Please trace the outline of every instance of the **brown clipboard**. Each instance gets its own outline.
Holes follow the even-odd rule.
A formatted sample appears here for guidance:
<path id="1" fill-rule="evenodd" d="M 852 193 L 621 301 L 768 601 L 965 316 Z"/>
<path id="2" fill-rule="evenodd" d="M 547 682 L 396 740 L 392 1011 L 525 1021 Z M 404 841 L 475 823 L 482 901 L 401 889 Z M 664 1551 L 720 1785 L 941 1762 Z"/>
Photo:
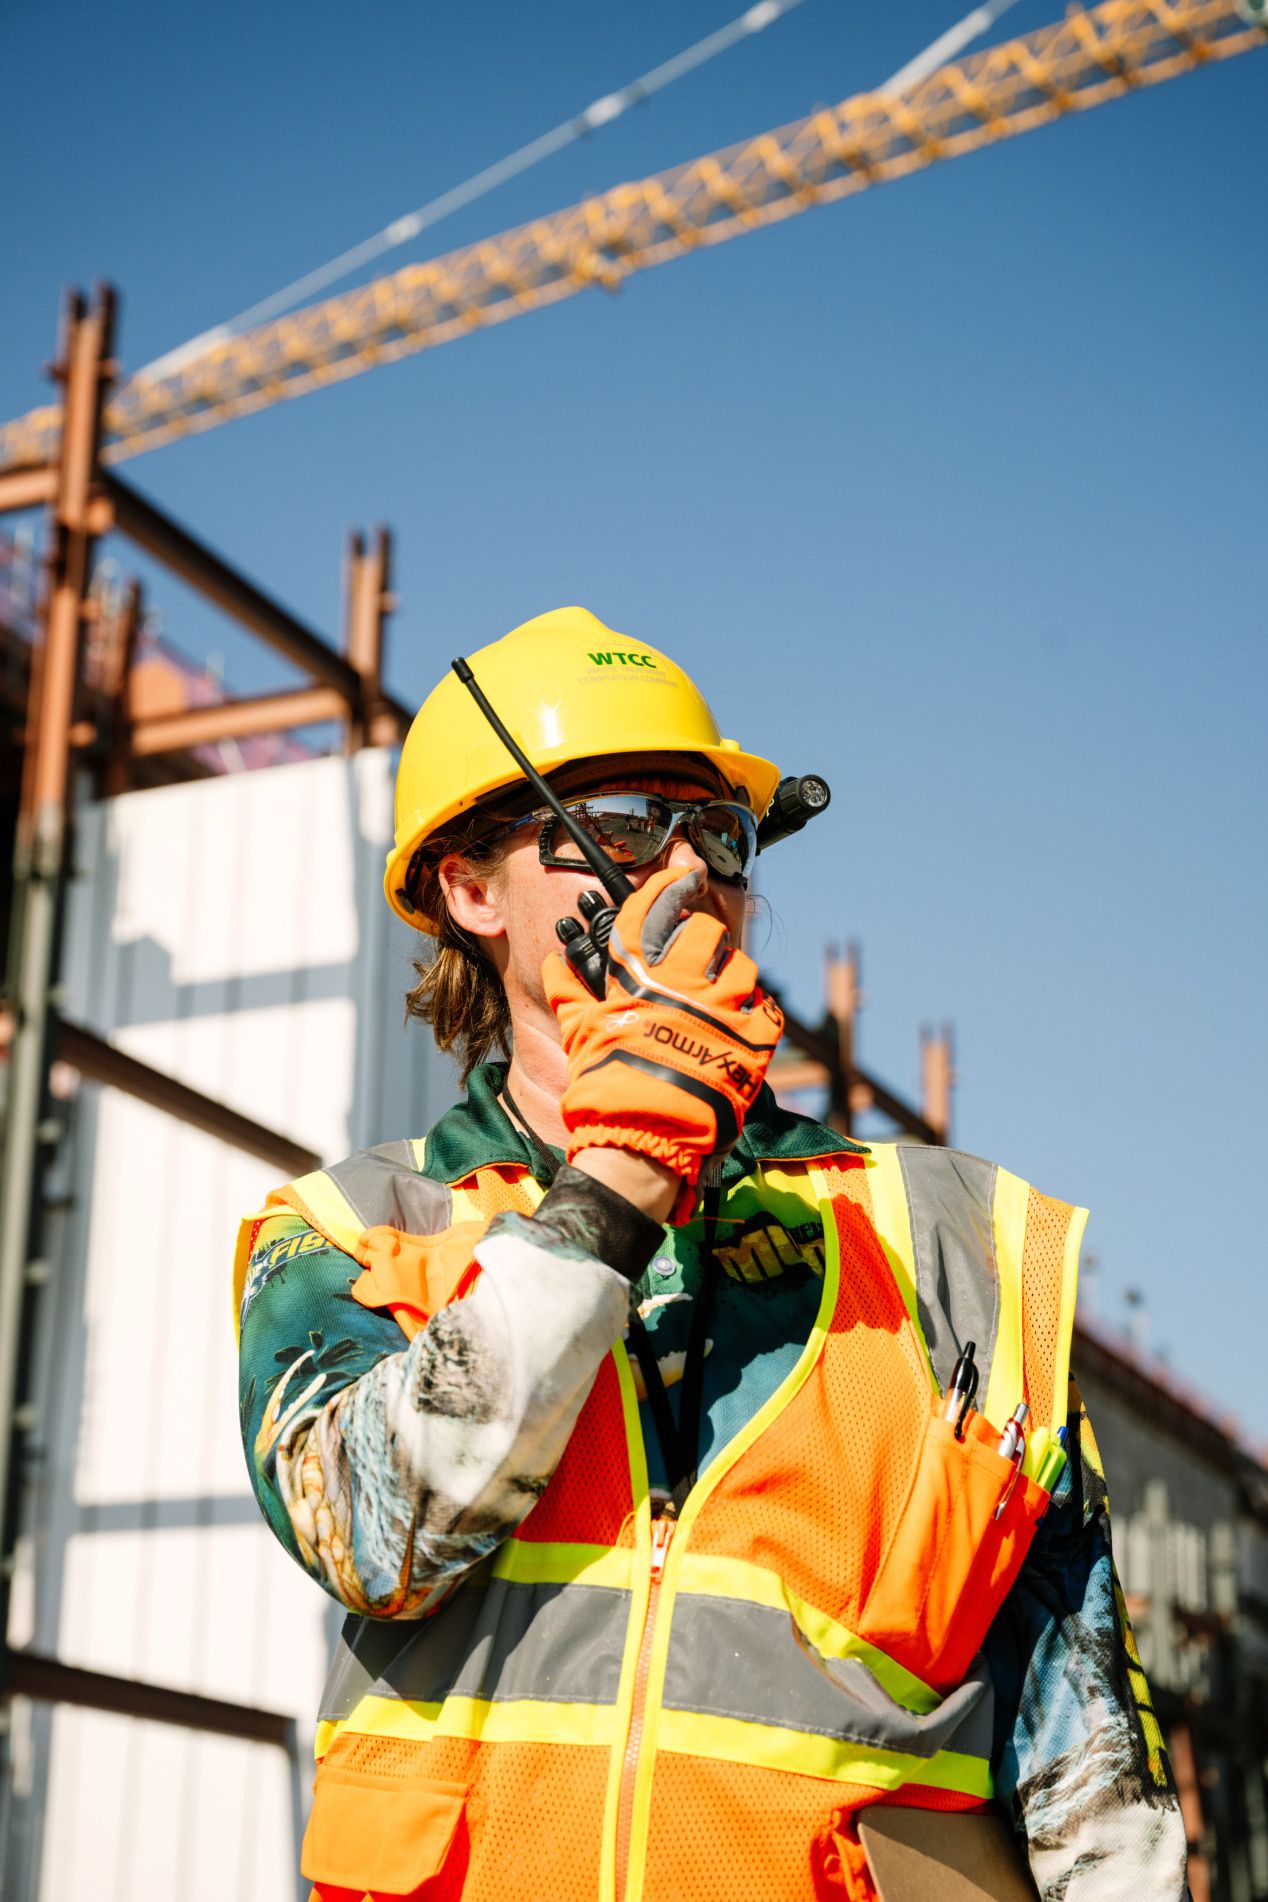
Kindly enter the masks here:
<path id="1" fill-rule="evenodd" d="M 859 1835 L 882 1902 L 1037 1902 L 1037 1891 L 1004 1819 L 994 1810 L 961 1814 L 894 1806 L 871 1807 L 859 1817 Z"/>

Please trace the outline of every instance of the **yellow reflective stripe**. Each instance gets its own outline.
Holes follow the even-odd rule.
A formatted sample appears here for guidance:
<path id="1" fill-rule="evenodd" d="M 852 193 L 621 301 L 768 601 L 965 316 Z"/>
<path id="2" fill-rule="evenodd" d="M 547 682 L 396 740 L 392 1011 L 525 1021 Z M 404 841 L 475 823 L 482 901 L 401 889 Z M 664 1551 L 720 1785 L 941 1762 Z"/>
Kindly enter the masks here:
<path id="1" fill-rule="evenodd" d="M 620 1795 L 624 1762 L 624 1745 L 629 1733 L 635 1695 L 638 1655 L 641 1648 L 651 1589 L 651 1517 L 646 1455 L 639 1414 L 639 1404 L 628 1355 L 619 1343 L 613 1356 L 617 1372 L 631 1479 L 631 1496 L 635 1504 L 635 1562 L 625 1645 L 614 1713 L 614 1744 L 609 1763 L 601 1838 L 598 1902 L 615 1902 L 617 1890 L 616 1865 Z"/>
<path id="2" fill-rule="evenodd" d="M 512 1582 L 526 1584 L 580 1584 L 626 1589 L 632 1585 L 635 1555 L 629 1548 L 612 1548 L 596 1543 L 535 1542 L 509 1538 L 497 1550 L 491 1570 L 492 1576 Z"/>
<path id="3" fill-rule="evenodd" d="M 998 1279 L 998 1319 L 988 1391 L 980 1406 L 990 1422 L 1002 1429 L 1023 1397 L 1022 1263 L 1029 1190 L 1028 1184 L 1000 1167 L 996 1172 L 993 1206 L 994 1241 Z"/>
<path id="4" fill-rule="evenodd" d="M 1054 1384 L 1051 1419 L 1054 1429 L 1067 1423 L 1070 1359 L 1077 1293 L 1080 1255 L 1089 1212 L 1086 1208 L 1077 1207 L 1072 1209 L 1063 1258 L 1062 1283 L 1057 1350 L 1054 1368 Z"/>
<path id="5" fill-rule="evenodd" d="M 825 1658 L 854 1658 L 863 1663 L 896 1703 L 918 1714 L 934 1710 L 942 1700 L 939 1694 L 884 1653 L 793 1593 L 773 1571 L 750 1562 L 687 1551 L 683 1556 L 677 1588 L 679 1593 L 731 1598 L 790 1613 L 798 1628 Z"/>
<path id="6" fill-rule="evenodd" d="M 487 1743 L 518 1742 L 611 1746 L 617 1737 L 613 1706 L 526 1700 L 497 1701 L 453 1696 L 441 1702 L 427 1703 L 370 1695 L 362 1698 L 346 1719 L 319 1723 L 314 1754 L 324 1757 L 334 1739 L 345 1729 L 358 1733 L 425 1743 L 435 1737 L 464 1738 Z"/>
<path id="7" fill-rule="evenodd" d="M 295 1180 L 288 1188 L 311 1214 L 314 1225 L 336 1246 L 351 1254 L 365 1229 L 365 1223 L 330 1176 L 321 1170 Z"/>
<path id="8" fill-rule="evenodd" d="M 755 1724 L 740 1719 L 665 1710 L 660 1719 L 659 1748 L 682 1754 L 892 1790 L 914 1783 L 985 1798 L 994 1793 L 989 1760 L 945 1750 L 927 1758 L 864 1746 L 791 1729 Z"/>
<path id="9" fill-rule="evenodd" d="M 235 1339 L 239 1335 L 241 1303 L 249 1265 L 251 1231 L 256 1222 L 270 1214 L 286 1211 L 297 1213 L 288 1195 L 293 1191 L 313 1218 L 313 1224 L 329 1241 L 350 1254 L 365 1227 L 341 1192 L 324 1171 L 315 1171 L 269 1194 L 263 1208 L 244 1218 L 239 1225 L 233 1265 L 233 1291 Z"/>
<path id="10" fill-rule="evenodd" d="M 896 1144 L 882 1144 L 874 1147 L 865 1164 L 867 1181 L 871 1197 L 873 1224 L 892 1274 L 901 1294 L 928 1368 L 931 1383 L 937 1392 L 937 1383 L 919 1315 L 915 1279 L 915 1263 L 908 1198 Z"/>
<path id="11" fill-rule="evenodd" d="M 825 1238 L 825 1264 L 821 1297 L 815 1321 L 796 1365 L 748 1422 L 708 1465 L 685 1500 L 670 1547 L 660 1593 L 657 1623 L 648 1664 L 640 1761 L 632 1802 L 631 1849 L 625 1893 L 628 1902 L 641 1902 L 648 1839 L 653 1772 L 663 1724 L 671 1714 L 664 1711 L 662 1701 L 672 1619 L 672 1606 L 687 1555 L 685 1549 L 695 1519 L 717 1484 L 798 1393 L 821 1357 L 836 1305 L 840 1274 L 839 1239 L 828 1186 L 823 1171 L 807 1168 Z M 639 1509 L 639 1550 L 646 1566 L 650 1560 L 650 1532 Z M 615 1821 L 615 1793 L 620 1791 L 620 1762 L 614 1764 L 609 1790 L 609 1819 Z M 642 1614 L 636 1605 L 630 1630 L 641 1630 Z M 601 1886 L 601 1902 L 606 1902 L 610 1892 Z"/>
<path id="12" fill-rule="evenodd" d="M 794 1398 L 821 1356 L 835 1308 L 840 1274 L 839 1239 L 827 1184 L 821 1169 L 806 1169 L 814 1191 L 813 1201 L 825 1232 L 825 1272 L 818 1310 L 806 1343 L 796 1365 L 753 1416 L 710 1463 L 685 1502 L 678 1526 L 684 1537 L 710 1493 L 729 1470 Z M 673 1567 L 674 1551 L 671 1547 L 669 1566 Z"/>
<path id="13" fill-rule="evenodd" d="M 786 1169 L 773 1162 L 758 1162 L 756 1173 L 759 1184 L 771 1191 L 797 1200 L 805 1205 L 808 1215 L 816 1214 L 816 1195 L 812 1187 L 808 1187 L 808 1172 L 803 1164 L 793 1169 Z"/>

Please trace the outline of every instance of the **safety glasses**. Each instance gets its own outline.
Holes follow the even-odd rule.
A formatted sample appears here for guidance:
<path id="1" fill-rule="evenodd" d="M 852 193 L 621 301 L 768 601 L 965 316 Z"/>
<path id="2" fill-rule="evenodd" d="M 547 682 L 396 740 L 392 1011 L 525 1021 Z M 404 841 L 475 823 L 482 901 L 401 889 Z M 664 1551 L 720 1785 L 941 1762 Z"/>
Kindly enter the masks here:
<path id="1" fill-rule="evenodd" d="M 757 825 L 753 814 L 743 805 L 727 801 L 686 802 L 631 790 L 563 801 L 566 808 L 620 868 L 645 866 L 656 860 L 675 836 L 686 836 L 714 875 L 724 882 L 745 883 L 756 853 Z M 576 870 L 583 862 L 577 846 L 554 815 L 538 811 L 519 824 L 541 821 L 539 848 L 542 865 Z"/>

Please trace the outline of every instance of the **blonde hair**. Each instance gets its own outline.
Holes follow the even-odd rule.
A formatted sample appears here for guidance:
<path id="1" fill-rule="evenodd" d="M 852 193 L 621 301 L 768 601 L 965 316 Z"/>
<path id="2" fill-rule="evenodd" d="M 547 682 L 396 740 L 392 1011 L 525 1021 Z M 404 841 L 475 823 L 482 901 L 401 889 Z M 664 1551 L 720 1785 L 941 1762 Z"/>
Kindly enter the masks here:
<path id="1" fill-rule="evenodd" d="M 464 1087 L 473 1069 L 496 1053 L 510 1055 L 510 1014 L 502 982 L 482 942 L 464 931 L 452 918 L 439 878 L 439 861 L 448 854 L 458 853 L 484 873 L 497 873 L 512 843 L 508 833 L 484 840 L 472 840 L 468 832 L 452 832 L 428 841 L 426 859 L 411 867 L 410 886 L 416 909 L 439 920 L 432 957 L 413 960 L 418 982 L 406 995 L 404 1016 L 426 1022 L 440 1051 L 454 1050 L 461 1062 L 461 1081 Z"/>

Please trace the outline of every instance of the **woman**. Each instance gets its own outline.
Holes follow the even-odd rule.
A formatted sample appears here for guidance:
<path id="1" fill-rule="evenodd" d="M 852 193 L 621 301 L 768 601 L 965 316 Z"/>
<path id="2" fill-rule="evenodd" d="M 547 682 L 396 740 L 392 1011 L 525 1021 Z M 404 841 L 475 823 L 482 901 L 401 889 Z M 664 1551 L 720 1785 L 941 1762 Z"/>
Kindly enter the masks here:
<path id="1" fill-rule="evenodd" d="M 720 737 L 700 693 L 670 659 L 570 608 L 539 617 L 473 658 L 477 679 L 578 822 L 621 864 L 635 889 L 617 915 L 604 994 L 596 998 L 561 955 L 557 920 L 574 918 L 595 877 L 452 676 L 427 699 L 404 746 L 385 889 L 392 908 L 435 939 L 408 1005 L 462 1061 L 467 1097 L 422 1140 L 391 1143 L 288 1186 L 244 1223 L 239 1255 L 244 1437 L 258 1500 L 282 1543 L 350 1612 L 322 1702 L 315 1804 L 303 1861 L 318 1895 L 775 1902 L 875 1894 L 858 1827 L 873 1804 L 973 1812 L 1002 1797 L 1042 1894 L 1067 1901 L 1184 1894 L 1184 1836 L 1159 1736 L 1114 1583 L 1099 1461 L 1067 1370 L 1082 1215 L 977 1158 L 915 1146 L 861 1145 L 779 1109 L 762 1082 L 781 1023 L 740 943 L 757 827 L 778 783 L 777 768 Z"/>

